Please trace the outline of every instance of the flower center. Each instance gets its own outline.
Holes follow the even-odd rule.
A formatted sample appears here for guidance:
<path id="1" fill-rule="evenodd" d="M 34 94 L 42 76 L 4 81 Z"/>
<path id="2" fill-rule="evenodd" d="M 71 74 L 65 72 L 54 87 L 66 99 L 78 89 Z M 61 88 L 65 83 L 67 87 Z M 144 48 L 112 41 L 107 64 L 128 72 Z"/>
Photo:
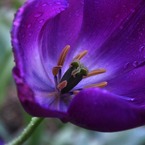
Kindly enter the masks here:
<path id="1" fill-rule="evenodd" d="M 81 80 L 92 76 L 100 74 L 106 72 L 106 70 L 101 68 L 102 69 L 96 69 L 92 71 L 89 72 L 89 71 L 85 65 L 80 62 L 81 58 L 83 58 L 88 52 L 89 51 L 85 50 L 80 53 L 74 58 L 73 59 L 68 69 L 64 74 L 65 75 L 61 76 L 61 70 L 65 61 L 67 55 L 70 48 L 70 46 L 68 45 L 66 46 L 65 46 L 60 55 L 59 59 L 57 63 L 57 66 L 53 67 L 52 72 L 54 76 L 55 86 L 56 86 L 56 90 L 62 94 L 68 93 L 69 92 L 74 94 L 79 92 L 79 91 L 83 89 L 83 88 L 81 88 L 72 92 L 70 92 Z M 83 87 L 85 88 L 96 87 L 105 87 L 107 84 L 107 82 L 100 82 L 102 83 L 93 84 L 86 86 Z"/>

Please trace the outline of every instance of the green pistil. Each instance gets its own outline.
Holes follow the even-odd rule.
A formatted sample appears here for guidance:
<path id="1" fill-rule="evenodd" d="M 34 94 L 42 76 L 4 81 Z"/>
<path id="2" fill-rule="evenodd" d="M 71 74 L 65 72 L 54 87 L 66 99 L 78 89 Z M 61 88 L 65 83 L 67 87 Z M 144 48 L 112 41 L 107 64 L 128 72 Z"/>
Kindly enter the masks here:
<path id="1" fill-rule="evenodd" d="M 65 73 L 60 81 L 60 83 L 64 81 L 67 81 L 67 86 L 62 89 L 61 92 L 62 94 L 67 93 L 72 89 L 82 80 L 85 75 L 86 77 L 88 73 L 88 69 L 82 64 L 81 64 L 79 60 L 74 60 L 71 64 L 69 68 Z"/>

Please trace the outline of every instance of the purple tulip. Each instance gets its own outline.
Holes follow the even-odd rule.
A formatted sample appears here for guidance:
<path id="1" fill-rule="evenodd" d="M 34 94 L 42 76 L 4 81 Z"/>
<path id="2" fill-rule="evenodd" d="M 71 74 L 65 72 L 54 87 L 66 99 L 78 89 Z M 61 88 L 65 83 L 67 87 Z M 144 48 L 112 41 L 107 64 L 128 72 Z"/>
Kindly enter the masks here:
<path id="1" fill-rule="evenodd" d="M 141 126 L 145 124 L 145 40 L 145 0 L 131 0 L 133 1 L 123 0 L 119 1 L 113 0 L 39 0 L 28 0 L 18 11 L 13 22 L 12 33 L 12 41 L 15 60 L 16 65 L 13 70 L 13 74 L 17 85 L 18 95 L 23 106 L 26 111 L 33 116 L 44 117 L 51 117 L 58 118 L 64 122 L 70 122 L 76 125 L 87 129 L 106 132 L 119 131 L 133 128 Z"/>

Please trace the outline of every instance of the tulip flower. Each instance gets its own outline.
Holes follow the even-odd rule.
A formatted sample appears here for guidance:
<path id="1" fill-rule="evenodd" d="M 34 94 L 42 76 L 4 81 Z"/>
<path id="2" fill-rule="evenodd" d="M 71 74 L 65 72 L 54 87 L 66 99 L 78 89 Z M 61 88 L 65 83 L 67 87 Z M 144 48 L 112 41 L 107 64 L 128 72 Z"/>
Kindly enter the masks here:
<path id="1" fill-rule="evenodd" d="M 28 0 L 18 11 L 13 22 L 12 33 L 12 42 L 15 61 L 16 64 L 13 70 L 13 74 L 17 87 L 19 100 L 27 112 L 33 116 L 58 118 L 64 122 L 70 122 L 78 126 L 91 130 L 106 132 L 120 131 L 141 126 L 145 124 L 145 0 L 131 0 L 133 1 L 123 0 L 119 1 L 113 0 L 52 0 Z"/>

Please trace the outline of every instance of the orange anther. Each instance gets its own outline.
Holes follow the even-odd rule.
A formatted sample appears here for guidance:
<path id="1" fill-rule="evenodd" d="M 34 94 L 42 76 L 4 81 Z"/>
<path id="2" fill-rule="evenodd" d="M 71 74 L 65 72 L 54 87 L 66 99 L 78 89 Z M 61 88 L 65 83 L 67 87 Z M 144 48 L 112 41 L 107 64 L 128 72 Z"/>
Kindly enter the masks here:
<path id="1" fill-rule="evenodd" d="M 85 50 L 80 53 L 75 57 L 74 57 L 73 61 L 74 60 L 78 59 L 79 60 L 85 56 L 88 52 L 89 51 Z"/>
<path id="2" fill-rule="evenodd" d="M 84 78 L 89 78 L 87 77 L 93 76 L 106 72 L 106 70 L 101 68 L 102 69 L 97 69 L 90 72 L 89 72 L 87 76 L 84 76 Z"/>
<path id="3" fill-rule="evenodd" d="M 55 66 L 54 68 L 53 66 L 52 72 L 55 77 L 57 75 L 59 71 L 62 66 Z"/>
<path id="4" fill-rule="evenodd" d="M 57 66 L 58 65 L 59 67 L 60 65 L 63 66 L 66 56 L 67 55 L 70 48 L 70 45 L 66 45 L 63 49 L 58 60 Z"/>
<path id="5" fill-rule="evenodd" d="M 57 85 L 57 87 L 60 91 L 61 90 L 67 86 L 67 81 L 65 81 L 67 80 L 63 81 Z"/>
<path id="6" fill-rule="evenodd" d="M 106 82 L 102 82 L 97 84 L 93 84 L 83 87 L 86 88 L 99 87 L 101 88 L 107 86 L 108 83 Z"/>

